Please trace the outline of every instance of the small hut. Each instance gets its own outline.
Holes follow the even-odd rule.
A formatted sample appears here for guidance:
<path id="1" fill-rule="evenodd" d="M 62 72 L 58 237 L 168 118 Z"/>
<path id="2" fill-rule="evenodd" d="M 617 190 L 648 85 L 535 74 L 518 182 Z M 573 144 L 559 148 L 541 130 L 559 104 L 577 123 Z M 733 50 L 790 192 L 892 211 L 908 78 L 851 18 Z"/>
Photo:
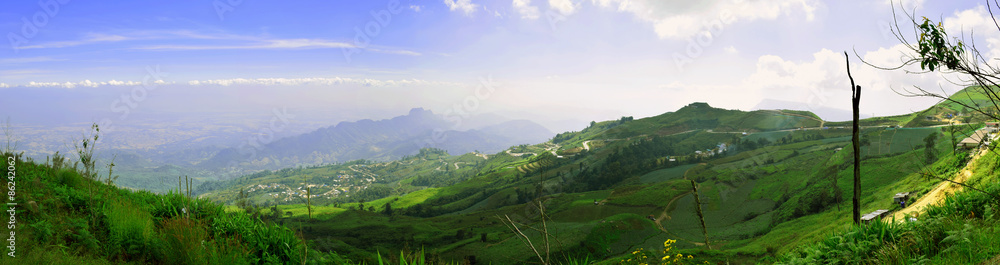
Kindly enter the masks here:
<path id="1" fill-rule="evenodd" d="M 877 219 L 879 219 L 885 216 L 889 211 L 884 209 L 880 209 L 864 215 L 860 218 L 863 223 L 868 223 L 872 220 Z"/>
<path id="2" fill-rule="evenodd" d="M 902 201 L 908 201 L 910 197 L 910 192 L 899 192 L 901 193 L 896 193 L 893 198 L 893 202 L 896 204 L 898 204 Z"/>

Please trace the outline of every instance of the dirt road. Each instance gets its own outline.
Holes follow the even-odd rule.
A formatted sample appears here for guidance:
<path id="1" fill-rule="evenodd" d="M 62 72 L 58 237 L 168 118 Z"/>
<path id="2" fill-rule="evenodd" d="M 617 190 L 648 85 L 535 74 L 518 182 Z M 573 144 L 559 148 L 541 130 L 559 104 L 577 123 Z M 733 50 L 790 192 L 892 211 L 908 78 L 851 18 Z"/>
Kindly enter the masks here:
<path id="1" fill-rule="evenodd" d="M 914 203 L 901 210 L 895 212 L 893 215 L 894 220 L 901 222 L 905 221 L 907 216 L 919 216 L 927 206 L 939 204 L 948 196 L 962 190 L 962 186 L 946 181 L 942 181 L 929 192 L 920 198 Z M 972 170 L 975 166 L 978 159 L 988 150 L 983 150 L 972 157 L 967 164 L 952 180 L 956 182 L 965 182 L 972 174 Z"/>

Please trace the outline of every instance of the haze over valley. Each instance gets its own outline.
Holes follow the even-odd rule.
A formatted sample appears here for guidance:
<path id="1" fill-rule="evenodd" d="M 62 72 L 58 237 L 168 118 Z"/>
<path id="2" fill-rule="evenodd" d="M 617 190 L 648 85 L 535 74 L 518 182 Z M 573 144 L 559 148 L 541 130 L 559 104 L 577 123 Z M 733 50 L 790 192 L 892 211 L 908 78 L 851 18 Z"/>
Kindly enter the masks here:
<path id="1" fill-rule="evenodd" d="M 8 40 L 0 45 L 0 147 L 5 167 L 5 248 L 0 264 L 791 264 L 1000 264 L 1000 140 L 1000 27 L 995 21 L 1000 1 L 938 1 L 720 0 L 698 1 L 616 0 L 455 0 L 303 1 L 91 2 L 44 0 L 0 3 L 0 30 Z"/>

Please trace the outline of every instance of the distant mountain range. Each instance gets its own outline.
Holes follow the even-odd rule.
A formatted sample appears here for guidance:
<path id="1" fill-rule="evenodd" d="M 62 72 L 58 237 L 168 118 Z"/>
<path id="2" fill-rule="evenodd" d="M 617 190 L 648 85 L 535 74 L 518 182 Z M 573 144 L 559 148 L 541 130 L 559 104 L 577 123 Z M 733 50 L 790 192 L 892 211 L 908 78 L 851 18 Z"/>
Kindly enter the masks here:
<path id="1" fill-rule="evenodd" d="M 237 168 L 244 170 L 275 169 L 304 164 L 318 164 L 349 161 L 358 159 L 381 160 L 391 160 L 418 153 L 419 149 L 429 147 L 442 149 L 452 154 L 460 154 L 477 151 L 487 153 L 499 152 L 511 146 L 522 144 L 535 144 L 549 140 L 555 134 L 542 126 L 529 120 L 510 120 L 466 130 L 454 129 L 468 127 L 460 124 L 482 124 L 475 120 L 460 120 L 459 116 L 443 117 L 423 108 L 413 108 L 407 115 L 375 121 L 369 119 L 352 122 L 344 122 L 301 135 L 283 138 L 263 145 L 255 146 L 244 145 L 240 147 L 223 149 L 211 158 L 198 164 L 203 169 Z"/>

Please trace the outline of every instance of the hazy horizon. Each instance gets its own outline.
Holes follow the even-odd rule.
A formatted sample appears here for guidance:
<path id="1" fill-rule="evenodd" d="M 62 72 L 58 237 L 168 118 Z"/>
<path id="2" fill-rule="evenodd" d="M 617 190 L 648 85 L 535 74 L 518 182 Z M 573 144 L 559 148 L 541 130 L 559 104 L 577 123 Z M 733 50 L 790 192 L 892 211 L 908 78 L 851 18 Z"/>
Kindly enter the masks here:
<path id="1" fill-rule="evenodd" d="M 451 0 L 424 2 L 393 0 L 350 3 L 275 3 L 237 2 L 108 4 L 76 2 L 6 3 L 0 14 L 0 30 L 10 33 L 0 52 L 0 90 L 0 116 L 9 117 L 13 124 L 67 139 L 96 121 L 113 134 L 118 127 L 130 132 L 155 131 L 160 126 L 239 136 L 255 133 L 280 111 L 296 117 L 288 129 L 270 135 L 281 138 L 348 121 L 385 119 L 406 114 L 412 108 L 426 108 L 438 114 L 467 118 L 480 115 L 535 121 L 555 133 L 582 129 L 591 121 L 613 120 L 623 116 L 642 118 L 670 112 L 697 101 L 728 110 L 789 109 L 812 111 L 830 122 L 850 119 L 848 86 L 842 52 L 850 52 L 854 77 L 865 90 L 861 106 L 861 117 L 897 115 L 921 110 L 935 103 L 931 98 L 904 98 L 893 91 L 915 85 L 951 93 L 961 88 L 937 74 L 911 74 L 873 69 L 860 60 L 882 65 L 898 64 L 903 46 L 887 31 L 893 21 L 890 2 L 841 2 L 802 0 L 763 2 L 726 0 L 692 3 L 602 0 L 496 1 Z M 975 1 L 949 2 L 901 1 L 895 7 L 923 14 L 941 14 L 949 32 L 993 26 L 983 5 Z M 982 30 L 975 37 L 990 40 L 1000 37 L 995 31 Z"/>

